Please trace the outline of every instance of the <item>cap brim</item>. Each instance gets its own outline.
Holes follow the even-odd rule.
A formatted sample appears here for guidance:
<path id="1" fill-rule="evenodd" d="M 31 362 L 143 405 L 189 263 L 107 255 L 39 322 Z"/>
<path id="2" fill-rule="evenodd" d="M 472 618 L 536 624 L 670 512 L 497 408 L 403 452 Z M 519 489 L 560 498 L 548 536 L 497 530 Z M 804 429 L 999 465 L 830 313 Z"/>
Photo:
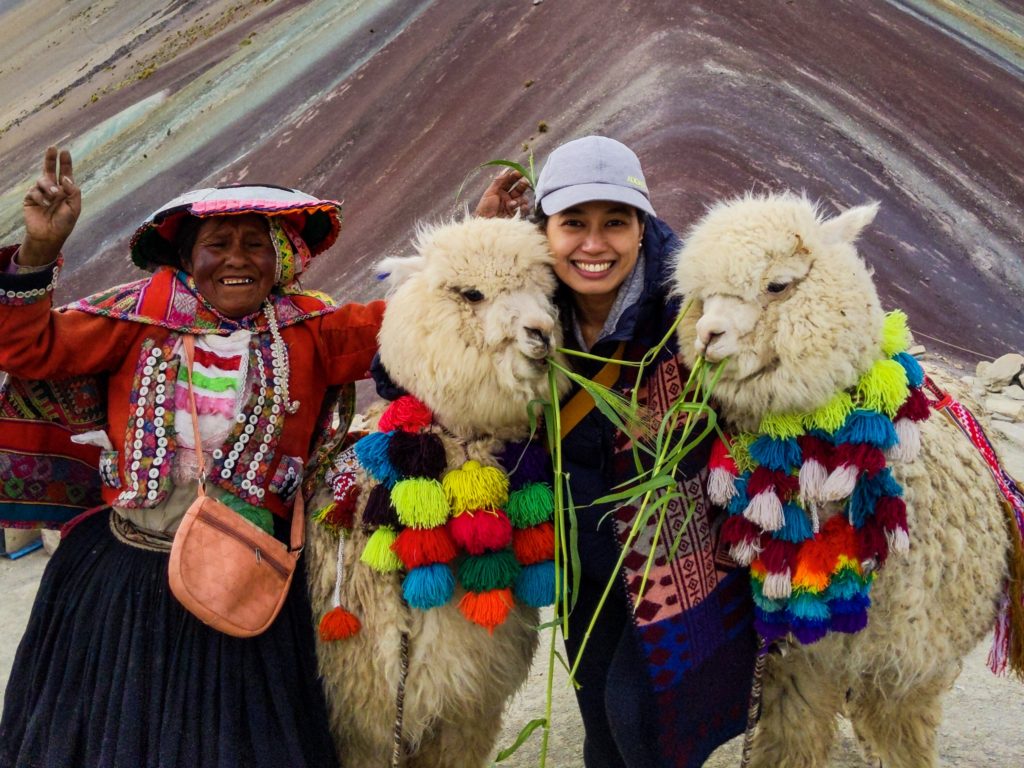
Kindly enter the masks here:
<path id="1" fill-rule="evenodd" d="M 596 201 L 610 201 L 628 204 L 652 216 L 656 215 L 648 199 L 638 191 L 627 187 L 601 183 L 589 183 L 565 187 L 546 194 L 541 201 L 541 209 L 547 215 L 553 215 L 575 205 Z"/>

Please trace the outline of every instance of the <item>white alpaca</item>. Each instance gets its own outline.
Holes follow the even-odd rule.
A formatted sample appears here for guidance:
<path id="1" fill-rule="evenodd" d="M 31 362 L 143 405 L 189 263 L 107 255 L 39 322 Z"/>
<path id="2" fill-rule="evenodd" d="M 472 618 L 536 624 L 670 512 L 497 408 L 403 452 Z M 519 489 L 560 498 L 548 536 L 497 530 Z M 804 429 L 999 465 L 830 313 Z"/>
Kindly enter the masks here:
<path id="1" fill-rule="evenodd" d="M 506 443 L 527 438 L 529 431 L 528 403 L 549 397 L 546 359 L 560 342 L 552 296 L 555 286 L 547 243 L 535 226 L 522 220 L 469 219 L 422 232 L 415 257 L 387 260 L 380 268 L 389 274 L 388 306 L 380 335 L 380 358 L 394 382 L 428 406 L 436 419 L 432 430 L 443 442 L 449 470 L 471 458 L 486 466 L 497 466 L 497 455 Z M 329 704 L 332 727 L 344 765 L 373 768 L 391 765 L 401 668 L 402 634 L 408 637 L 408 670 L 405 678 L 400 765 L 469 768 L 484 765 L 492 753 L 506 701 L 525 681 L 537 643 L 538 610 L 517 603 L 510 616 L 492 632 L 467 620 L 456 607 L 462 590 L 445 606 L 418 611 L 403 603 L 400 573 L 382 575 L 358 560 L 369 535 L 360 526 L 371 481 L 364 469 L 357 470 L 357 484 L 362 487 L 352 532 L 345 542 L 341 604 L 361 619 L 362 629 L 351 638 L 318 644 L 319 663 Z M 338 537 L 313 524 L 308 541 L 309 579 L 314 615 L 321 616 L 332 606 Z"/>
<path id="2" fill-rule="evenodd" d="M 891 554 L 872 587 L 868 626 L 857 634 L 832 633 L 812 645 L 790 644 L 789 652 L 769 658 L 752 765 L 764 768 L 813 768 L 825 765 L 836 730 L 836 715 L 847 714 L 859 738 L 886 768 L 907 768 L 936 765 L 935 735 L 941 716 L 941 695 L 954 683 L 963 658 L 991 629 L 1008 571 L 1011 541 L 997 488 L 976 449 L 943 415 L 936 413 L 922 424 L 917 460 L 892 464 L 893 475 L 904 488 L 910 544 L 906 552 L 890 537 Z M 806 413 L 822 407 L 837 393 L 851 388 L 879 358 L 883 314 L 869 271 L 853 246 L 858 235 L 874 218 L 878 205 L 856 207 L 826 221 L 806 199 L 786 194 L 747 198 L 717 205 L 692 229 L 680 254 L 676 272 L 677 292 L 694 303 L 679 327 L 680 346 L 689 364 L 700 354 L 712 362 L 729 358 L 714 395 L 730 431 L 757 432 L 766 414 Z M 821 525 L 840 510 L 834 501 L 817 506 Z"/>

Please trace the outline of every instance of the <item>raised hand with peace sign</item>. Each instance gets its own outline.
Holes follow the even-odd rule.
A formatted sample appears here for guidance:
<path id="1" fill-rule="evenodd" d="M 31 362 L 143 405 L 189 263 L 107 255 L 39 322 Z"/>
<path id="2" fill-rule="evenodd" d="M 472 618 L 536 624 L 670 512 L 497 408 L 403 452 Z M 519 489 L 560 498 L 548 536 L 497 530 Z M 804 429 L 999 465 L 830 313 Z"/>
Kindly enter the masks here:
<path id="1" fill-rule="evenodd" d="M 45 152 L 42 175 L 28 191 L 23 201 L 23 217 L 26 231 L 17 260 L 18 264 L 25 266 L 42 266 L 56 260 L 64 243 L 72 231 L 81 212 L 81 191 L 74 181 L 72 159 L 69 151 L 50 146 Z"/>

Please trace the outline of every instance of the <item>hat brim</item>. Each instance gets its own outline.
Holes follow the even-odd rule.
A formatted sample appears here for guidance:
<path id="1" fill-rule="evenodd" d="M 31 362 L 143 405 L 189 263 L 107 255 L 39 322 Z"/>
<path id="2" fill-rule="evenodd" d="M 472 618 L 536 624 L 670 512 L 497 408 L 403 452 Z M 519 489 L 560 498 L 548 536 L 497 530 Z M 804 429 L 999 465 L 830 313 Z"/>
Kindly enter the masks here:
<path id="1" fill-rule="evenodd" d="M 233 215 L 255 214 L 287 217 L 300 232 L 313 257 L 326 250 L 336 241 L 341 225 L 341 205 L 338 201 L 317 199 L 294 190 L 255 186 L 195 190 L 172 201 L 151 215 L 135 233 L 130 244 L 132 261 L 141 268 L 150 271 L 167 262 L 169 250 L 181 219 L 187 215 L 203 218 Z"/>
<path id="2" fill-rule="evenodd" d="M 540 206 L 543 213 L 550 216 L 576 205 L 596 201 L 607 201 L 623 203 L 643 211 L 652 216 L 656 215 L 648 199 L 638 191 L 624 186 L 602 183 L 587 183 L 564 187 L 548 193 L 541 199 Z"/>

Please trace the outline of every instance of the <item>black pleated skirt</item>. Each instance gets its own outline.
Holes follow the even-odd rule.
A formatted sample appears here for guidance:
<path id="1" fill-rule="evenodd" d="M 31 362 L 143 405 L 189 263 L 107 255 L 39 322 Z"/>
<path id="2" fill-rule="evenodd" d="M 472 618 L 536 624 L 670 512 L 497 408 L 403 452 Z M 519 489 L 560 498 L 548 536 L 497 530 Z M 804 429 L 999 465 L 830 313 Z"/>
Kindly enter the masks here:
<path id="1" fill-rule="evenodd" d="M 282 611 L 267 633 L 248 639 L 232 638 L 207 627 L 183 609 L 170 592 L 167 575 L 168 554 L 138 549 L 118 541 L 109 530 L 107 511 L 81 521 L 62 542 L 47 567 L 6 689 L 0 731 L 0 768 L 337 768 L 338 762 L 328 730 L 325 702 L 317 674 L 313 627 L 301 561 Z"/>

